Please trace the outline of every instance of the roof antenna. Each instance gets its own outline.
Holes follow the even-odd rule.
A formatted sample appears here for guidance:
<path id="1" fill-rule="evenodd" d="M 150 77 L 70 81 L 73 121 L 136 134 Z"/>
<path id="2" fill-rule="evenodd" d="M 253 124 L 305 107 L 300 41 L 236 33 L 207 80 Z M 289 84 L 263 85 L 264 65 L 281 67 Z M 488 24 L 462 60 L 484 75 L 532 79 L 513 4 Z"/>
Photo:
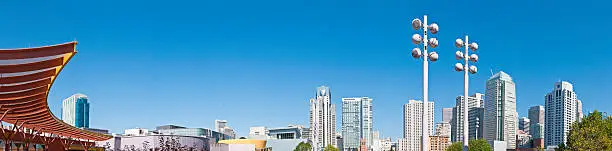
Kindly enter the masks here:
<path id="1" fill-rule="evenodd" d="M 492 76 L 494 75 L 492 68 L 490 68 L 491 77 Z"/>

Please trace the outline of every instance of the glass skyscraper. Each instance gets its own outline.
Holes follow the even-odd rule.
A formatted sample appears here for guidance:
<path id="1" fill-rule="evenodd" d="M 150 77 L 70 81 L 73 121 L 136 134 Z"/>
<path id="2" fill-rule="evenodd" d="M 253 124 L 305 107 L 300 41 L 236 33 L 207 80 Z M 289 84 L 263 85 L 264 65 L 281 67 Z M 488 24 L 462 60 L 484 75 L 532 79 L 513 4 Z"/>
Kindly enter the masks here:
<path id="1" fill-rule="evenodd" d="M 359 150 L 360 146 L 360 139 L 366 140 L 365 141 L 366 148 L 370 148 L 373 143 L 372 133 L 372 99 L 367 97 L 361 98 L 342 98 L 342 126 L 343 146 L 345 151 L 355 151 Z"/>
<path id="2" fill-rule="evenodd" d="M 79 93 L 80 94 L 75 94 L 64 100 L 63 99 L 62 106 L 62 110 L 61 119 L 66 123 L 70 125 L 74 126 L 78 128 L 89 128 L 89 104 L 87 96 Z"/>
<path id="3" fill-rule="evenodd" d="M 488 141 L 505 141 L 507 145 L 507 149 L 516 149 L 516 133 L 518 125 L 518 114 L 516 111 L 516 89 L 515 84 L 512 79 L 507 73 L 500 71 L 486 81 L 485 107 L 484 109 L 485 113 L 483 122 L 484 126 L 484 138 Z"/>

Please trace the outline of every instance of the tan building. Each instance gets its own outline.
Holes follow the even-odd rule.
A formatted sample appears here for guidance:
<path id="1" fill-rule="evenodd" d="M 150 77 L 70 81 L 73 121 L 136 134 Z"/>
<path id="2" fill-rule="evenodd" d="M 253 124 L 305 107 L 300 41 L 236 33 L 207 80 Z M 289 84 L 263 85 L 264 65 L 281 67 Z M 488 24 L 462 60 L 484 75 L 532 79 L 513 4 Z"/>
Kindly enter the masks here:
<path id="1" fill-rule="evenodd" d="M 451 145 L 450 141 L 450 137 L 448 136 L 430 136 L 430 151 L 444 151 Z"/>

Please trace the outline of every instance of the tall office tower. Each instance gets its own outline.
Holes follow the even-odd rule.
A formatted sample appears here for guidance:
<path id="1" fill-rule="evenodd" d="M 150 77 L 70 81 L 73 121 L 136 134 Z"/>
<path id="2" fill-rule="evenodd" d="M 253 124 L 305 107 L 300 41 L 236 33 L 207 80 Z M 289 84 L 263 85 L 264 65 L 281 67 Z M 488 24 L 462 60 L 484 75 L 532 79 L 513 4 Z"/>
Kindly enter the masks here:
<path id="1" fill-rule="evenodd" d="M 451 120 L 451 140 L 454 142 L 458 142 L 463 140 L 463 128 L 464 130 L 463 121 L 464 123 L 463 116 L 463 105 L 464 97 L 459 95 L 456 99 L 456 105 L 454 109 L 453 110 L 453 117 Z M 483 94 L 479 93 L 476 93 L 471 96 L 468 97 L 468 127 L 473 126 L 471 127 L 475 127 L 477 117 L 473 116 L 469 116 L 469 111 L 479 107 L 483 107 L 484 103 L 483 102 Z M 469 134 L 469 130 L 468 128 L 468 132 Z"/>
<path id="2" fill-rule="evenodd" d="M 518 124 L 519 124 L 518 129 L 523 131 L 524 133 L 529 134 L 530 134 L 530 120 L 526 117 L 521 117 L 520 119 L 519 117 Z"/>
<path id="3" fill-rule="evenodd" d="M 87 96 L 83 94 L 77 93 L 63 100 L 62 105 L 62 114 L 61 116 L 63 121 L 68 124 L 75 127 L 80 128 L 89 128 L 89 106 L 88 98 Z"/>
<path id="4" fill-rule="evenodd" d="M 469 122 L 468 129 L 468 133 L 469 139 L 480 139 L 484 138 L 483 135 L 484 121 L 483 123 L 484 117 L 484 108 L 482 107 L 477 107 L 470 109 L 468 113 L 468 118 Z"/>
<path id="5" fill-rule="evenodd" d="M 530 129 L 529 134 L 533 136 L 534 136 L 534 133 L 533 128 L 536 124 L 540 124 L 544 125 L 544 121 L 545 113 L 544 106 L 539 105 L 537 106 L 533 106 L 529 108 L 528 112 L 528 116 L 530 123 Z"/>
<path id="6" fill-rule="evenodd" d="M 367 97 L 363 97 L 359 98 L 342 98 L 342 128 L 343 142 L 344 150 L 358 150 L 360 147 L 360 140 L 364 139 L 366 144 L 366 148 L 370 148 L 373 143 L 372 134 L 372 99 Z"/>
<path id="7" fill-rule="evenodd" d="M 484 138 L 488 141 L 504 141 L 508 149 L 516 149 L 516 137 L 518 114 L 516 111 L 516 95 L 515 84 L 510 76 L 501 70 L 486 81 L 485 110 L 484 121 Z"/>
<path id="8" fill-rule="evenodd" d="M 545 133 L 544 131 L 545 136 L 544 140 L 545 142 L 545 146 L 555 146 L 562 143 L 565 143 L 567 139 L 569 133 L 570 127 L 577 119 L 577 96 L 573 90 L 573 86 L 571 83 L 564 81 L 556 82 L 552 91 L 545 96 L 545 113 Z"/>
<path id="9" fill-rule="evenodd" d="M 442 111 L 442 121 L 445 122 L 450 123 L 453 117 L 453 108 L 443 108 Z"/>
<path id="10" fill-rule="evenodd" d="M 577 108 L 576 110 L 577 114 L 577 121 L 580 122 L 581 122 L 583 117 L 582 106 L 582 101 L 577 99 L 576 101 L 577 105 L 576 104 Z"/>
<path id="11" fill-rule="evenodd" d="M 422 134 L 422 117 L 424 113 L 428 116 L 428 120 L 426 122 L 429 136 L 433 134 L 433 128 L 434 124 L 433 120 L 434 116 L 434 101 L 429 101 L 427 106 L 429 111 L 426 113 L 423 112 L 423 107 L 424 103 L 421 101 L 411 100 L 406 104 L 404 106 L 404 137 L 407 144 L 406 149 L 411 151 L 416 150 L 421 150 Z"/>
<path id="12" fill-rule="evenodd" d="M 440 123 L 436 123 L 435 128 L 435 136 L 445 136 L 450 138 L 451 134 L 451 127 L 450 123 L 444 122 L 438 122 Z"/>
<path id="13" fill-rule="evenodd" d="M 310 118 L 311 136 L 312 146 L 315 151 L 322 151 L 325 146 L 331 145 L 337 148 L 336 131 L 336 114 L 335 105 L 331 101 L 331 95 L 330 88 L 325 86 L 317 87 L 317 90 L 315 98 L 310 99 Z"/>

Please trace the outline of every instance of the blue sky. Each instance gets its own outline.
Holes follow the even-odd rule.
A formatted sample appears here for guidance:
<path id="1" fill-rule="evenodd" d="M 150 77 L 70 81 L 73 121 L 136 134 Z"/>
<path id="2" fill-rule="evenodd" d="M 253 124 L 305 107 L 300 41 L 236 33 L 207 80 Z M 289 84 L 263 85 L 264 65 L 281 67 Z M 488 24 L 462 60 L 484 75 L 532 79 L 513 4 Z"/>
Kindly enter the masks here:
<path id="1" fill-rule="evenodd" d="M 89 96 L 91 103 L 91 127 L 106 128 L 118 133 L 128 128 L 151 128 L 164 124 L 176 124 L 191 127 L 213 127 L 214 119 L 227 119 L 240 135 L 247 135 L 250 126 L 278 127 L 293 124 L 308 125 L 308 99 L 314 95 L 316 87 L 323 85 L 331 87 L 333 102 L 340 106 L 341 97 L 369 96 L 374 99 L 374 128 L 382 131 L 382 136 L 396 138 L 402 136 L 402 106 L 410 99 L 421 99 L 422 63 L 410 57 L 409 52 L 414 46 L 409 39 L 414 32 L 410 27 L 410 21 L 425 14 L 440 25 L 439 47 L 435 49 L 440 55 L 440 61 L 430 64 L 430 96 L 436 104 L 436 121 L 440 120 L 441 108 L 454 106 L 454 97 L 463 93 L 462 73 L 453 72 L 454 56 L 454 39 L 468 34 L 480 44 L 479 73 L 471 76 L 470 94 L 484 91 L 484 81 L 494 72 L 502 70 L 511 75 L 516 83 L 519 116 L 525 116 L 529 106 L 543 104 L 545 95 L 557 80 L 567 80 L 573 83 L 578 96 L 583 102 L 585 112 L 597 109 L 610 112 L 612 108 L 610 88 L 612 73 L 607 57 L 612 55 L 608 45 L 612 40 L 612 21 L 607 1 L 483 1 L 422 1 L 392 0 L 378 1 L 272 0 L 252 1 L 234 0 L 212 1 L 117 1 L 6 1 L 0 3 L 0 48 L 15 48 L 47 45 L 79 40 L 78 53 L 63 71 L 54 85 L 49 98 L 50 109 L 59 117 L 61 100 L 75 93 L 83 93 Z"/>

